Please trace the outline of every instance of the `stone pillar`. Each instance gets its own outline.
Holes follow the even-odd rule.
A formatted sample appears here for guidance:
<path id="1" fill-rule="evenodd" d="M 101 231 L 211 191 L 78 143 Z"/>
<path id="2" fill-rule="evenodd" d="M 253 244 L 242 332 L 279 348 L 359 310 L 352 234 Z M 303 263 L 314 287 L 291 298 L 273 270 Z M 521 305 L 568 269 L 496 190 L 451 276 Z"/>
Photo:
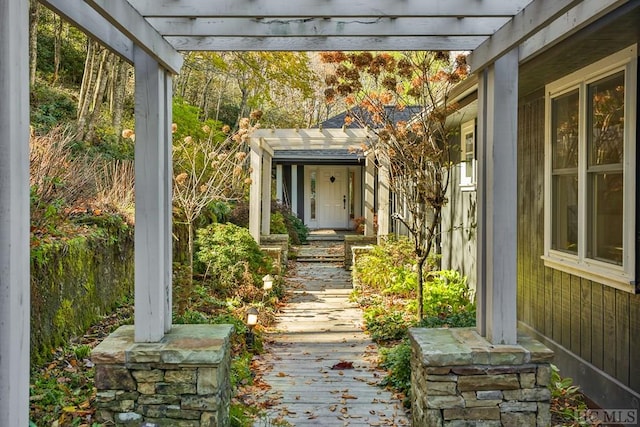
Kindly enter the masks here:
<path id="1" fill-rule="evenodd" d="M 134 343 L 134 331 L 132 326 L 124 326 L 118 329 L 92 351 L 92 360 L 95 364 L 96 408 L 96 421 L 117 427 L 138 426 L 145 422 L 166 426 L 199 427 L 224 427 L 229 425 L 229 408 L 231 393 L 230 376 L 230 338 L 233 327 L 229 325 L 174 325 L 166 335 L 161 343 Z"/>
<path id="2" fill-rule="evenodd" d="M 410 332 L 412 355 L 411 360 L 412 380 L 412 403 L 413 425 L 434 427 L 471 425 L 487 427 L 538 426 L 550 426 L 550 391 L 548 387 L 551 372 L 550 365 L 553 353 L 539 342 L 525 336 L 520 336 L 517 345 L 505 345 L 495 346 L 479 335 L 474 328 L 412 328 Z"/>
<path id="3" fill-rule="evenodd" d="M 0 426 L 27 426 L 29 422 L 30 318 L 29 175 L 29 87 L 28 44 L 29 34 L 28 1 L 0 0 L 0 145 L 2 153 L 0 157 Z"/>
<path id="4" fill-rule="evenodd" d="M 344 235 L 344 257 L 345 255 L 344 263 L 345 269 L 350 270 L 354 263 L 354 257 L 355 252 L 352 252 L 352 248 L 366 246 L 376 244 L 376 240 L 375 236 L 351 235 Z"/>

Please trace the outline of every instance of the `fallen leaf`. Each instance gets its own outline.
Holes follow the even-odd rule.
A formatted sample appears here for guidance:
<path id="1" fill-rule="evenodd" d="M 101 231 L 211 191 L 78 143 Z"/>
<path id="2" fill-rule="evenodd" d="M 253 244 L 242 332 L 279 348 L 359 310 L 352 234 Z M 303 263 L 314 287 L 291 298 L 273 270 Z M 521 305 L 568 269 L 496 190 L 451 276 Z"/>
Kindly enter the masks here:
<path id="1" fill-rule="evenodd" d="M 340 361 L 332 366 L 331 369 L 334 370 L 340 370 L 353 369 L 353 362 L 345 361 Z"/>

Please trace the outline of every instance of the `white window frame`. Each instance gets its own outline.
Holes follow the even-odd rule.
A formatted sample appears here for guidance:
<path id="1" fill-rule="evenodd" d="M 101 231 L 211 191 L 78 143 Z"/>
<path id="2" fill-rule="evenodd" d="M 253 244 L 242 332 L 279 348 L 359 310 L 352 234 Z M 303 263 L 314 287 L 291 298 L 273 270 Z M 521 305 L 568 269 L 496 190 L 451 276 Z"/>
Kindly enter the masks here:
<path id="1" fill-rule="evenodd" d="M 476 140 L 475 119 L 474 119 L 461 124 L 460 133 L 460 163 L 459 167 L 460 171 L 460 183 L 459 183 L 461 191 L 476 191 L 476 177 L 477 163 L 475 150 Z M 466 148 L 466 137 L 470 132 L 473 136 L 473 140 L 472 159 L 470 164 L 466 160 L 467 153 Z M 471 169 L 471 174 L 467 177 L 467 173 L 469 168 Z"/>
<path id="2" fill-rule="evenodd" d="M 637 45 L 633 45 L 567 76 L 546 86 L 545 93 L 545 245 L 543 259 L 546 266 L 632 293 L 636 293 L 635 276 L 635 241 L 636 141 L 637 67 Z M 586 169 L 587 155 L 586 138 L 588 85 L 593 82 L 612 75 L 621 71 L 625 71 L 625 100 L 624 113 L 625 117 L 623 175 L 624 190 L 623 213 L 623 255 L 622 266 L 587 258 L 587 174 Z M 552 154 L 551 103 L 553 99 L 576 89 L 579 89 L 579 124 L 578 181 L 578 250 L 577 255 L 551 249 L 552 234 Z"/>

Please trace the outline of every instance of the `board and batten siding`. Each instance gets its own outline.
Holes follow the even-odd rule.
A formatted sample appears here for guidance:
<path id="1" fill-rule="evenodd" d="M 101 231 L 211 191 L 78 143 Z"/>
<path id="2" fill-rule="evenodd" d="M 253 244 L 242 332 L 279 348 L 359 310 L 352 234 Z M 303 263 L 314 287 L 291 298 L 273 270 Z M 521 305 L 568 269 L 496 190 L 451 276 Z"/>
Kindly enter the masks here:
<path id="1" fill-rule="evenodd" d="M 640 295 L 635 295 L 599 283 L 546 267 L 542 259 L 544 248 L 544 145 L 545 102 L 544 94 L 541 90 L 519 102 L 518 169 L 519 178 L 518 199 L 518 281 L 517 308 L 518 320 L 580 358 L 596 367 L 634 391 L 640 394 Z M 588 389 L 590 385 L 588 375 L 576 379 L 579 385 Z M 561 373 L 564 367 L 559 362 Z"/>

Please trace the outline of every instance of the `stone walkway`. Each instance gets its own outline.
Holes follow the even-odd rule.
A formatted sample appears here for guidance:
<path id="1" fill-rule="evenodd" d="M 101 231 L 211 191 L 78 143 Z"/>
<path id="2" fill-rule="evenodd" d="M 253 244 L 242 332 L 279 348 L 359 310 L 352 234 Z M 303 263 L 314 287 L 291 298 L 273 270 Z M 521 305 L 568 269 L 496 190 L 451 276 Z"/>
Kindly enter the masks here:
<path id="1" fill-rule="evenodd" d="M 258 362 L 267 368 L 262 380 L 272 388 L 262 397 L 278 403 L 268 410 L 267 418 L 256 422 L 255 427 L 282 425 L 303 426 L 405 426 L 410 424 L 401 403 L 389 392 L 377 386 L 385 373 L 376 369 L 377 347 L 362 330 L 362 311 L 349 300 L 351 285 L 350 272 L 344 270 L 342 263 L 330 261 L 342 249 L 342 243 L 323 240 L 301 248 L 298 257 L 307 261 L 293 263 L 289 271 L 287 281 L 289 289 L 294 295 L 280 316 L 275 331 L 268 336 L 265 351 Z"/>

